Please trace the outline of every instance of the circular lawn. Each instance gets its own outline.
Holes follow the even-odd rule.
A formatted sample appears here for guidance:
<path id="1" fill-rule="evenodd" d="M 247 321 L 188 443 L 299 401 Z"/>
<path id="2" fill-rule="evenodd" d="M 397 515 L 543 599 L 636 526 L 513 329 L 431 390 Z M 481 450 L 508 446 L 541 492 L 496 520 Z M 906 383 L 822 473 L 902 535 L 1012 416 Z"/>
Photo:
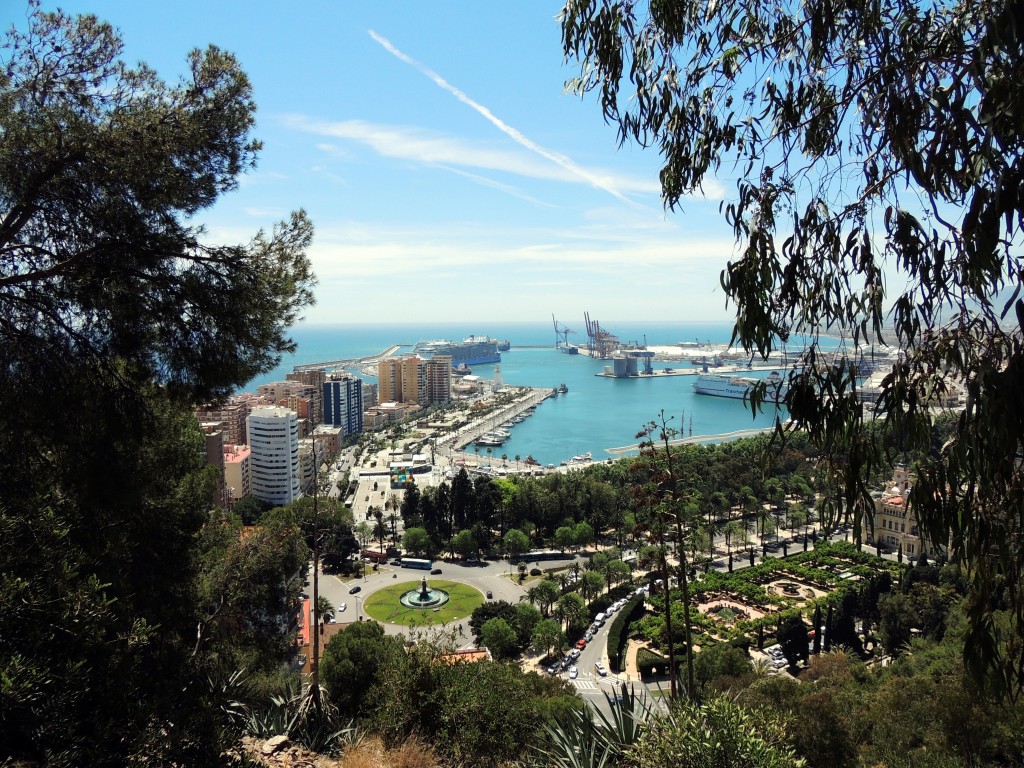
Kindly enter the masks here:
<path id="1" fill-rule="evenodd" d="M 449 594 L 449 602 L 438 609 L 423 609 L 407 608 L 400 603 L 400 596 L 417 587 L 418 582 L 406 582 L 393 585 L 375 592 L 366 598 L 363 604 L 364 610 L 367 615 L 381 622 L 410 626 L 418 626 L 442 624 L 463 618 L 485 602 L 482 593 L 476 589 L 465 584 L 444 580 L 428 580 L 428 587 L 443 590 Z"/>

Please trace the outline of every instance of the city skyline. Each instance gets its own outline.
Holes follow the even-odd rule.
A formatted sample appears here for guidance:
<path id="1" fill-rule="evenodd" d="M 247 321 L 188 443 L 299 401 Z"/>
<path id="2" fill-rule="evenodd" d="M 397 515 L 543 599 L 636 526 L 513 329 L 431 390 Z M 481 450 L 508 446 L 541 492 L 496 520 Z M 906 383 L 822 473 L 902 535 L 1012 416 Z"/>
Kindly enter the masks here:
<path id="1" fill-rule="evenodd" d="M 577 70 L 562 61 L 558 4 L 480 5 L 460 2 L 441 5 L 311 3 L 285 10 L 269 2 L 178 3 L 168 6 L 112 0 L 74 0 L 58 4 L 69 13 L 93 13 L 121 30 L 126 63 L 145 62 L 171 83 L 183 75 L 188 50 L 213 44 L 236 55 L 251 79 L 258 109 L 255 135 L 264 145 L 256 169 L 243 176 L 238 189 L 198 216 L 214 242 L 244 242 L 297 208 L 306 208 L 317 229 L 310 256 L 319 281 L 316 304 L 304 313 L 308 324 L 421 320 L 428 309 L 430 320 L 511 320 L 580 315 L 587 307 L 602 317 L 649 321 L 730 320 L 718 276 L 735 250 L 732 235 L 717 212 L 722 192 L 734 182 L 719 178 L 705 184 L 706 197 L 688 199 L 683 212 L 666 214 L 660 205 L 657 151 L 618 146 L 615 130 L 604 123 L 595 100 L 565 93 L 563 85 Z M 26 6 L 8 8 L 5 26 L 25 27 Z"/>

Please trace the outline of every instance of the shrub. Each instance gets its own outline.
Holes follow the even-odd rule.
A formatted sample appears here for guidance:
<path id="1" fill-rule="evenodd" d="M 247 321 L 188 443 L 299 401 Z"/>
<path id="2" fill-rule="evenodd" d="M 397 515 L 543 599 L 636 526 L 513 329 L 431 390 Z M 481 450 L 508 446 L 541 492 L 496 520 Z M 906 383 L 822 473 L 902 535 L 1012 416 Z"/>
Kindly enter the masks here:
<path id="1" fill-rule="evenodd" d="M 638 670 L 641 677 L 648 677 L 654 674 L 667 673 L 668 669 L 668 658 L 648 649 L 644 648 L 638 652 L 637 661 Z"/>
<path id="2" fill-rule="evenodd" d="M 541 576 L 543 575 L 543 571 L 538 568 L 534 568 L 530 570 L 530 576 L 535 577 Z"/>

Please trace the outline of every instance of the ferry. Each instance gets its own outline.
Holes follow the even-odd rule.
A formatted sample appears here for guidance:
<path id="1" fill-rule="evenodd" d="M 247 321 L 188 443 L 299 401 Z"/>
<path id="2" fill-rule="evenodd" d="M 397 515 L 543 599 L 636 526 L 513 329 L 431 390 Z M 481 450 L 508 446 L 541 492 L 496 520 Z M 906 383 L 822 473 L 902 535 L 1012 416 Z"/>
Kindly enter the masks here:
<path id="1" fill-rule="evenodd" d="M 564 382 L 563 383 L 562 382 L 558 388 L 557 388 L 559 393 L 564 394 L 568 393 L 568 388 Z"/>
<path id="2" fill-rule="evenodd" d="M 754 387 L 762 381 L 767 381 L 764 397 L 765 402 L 772 402 L 777 403 L 785 397 L 786 391 L 786 382 L 777 371 L 773 371 L 766 379 L 725 374 L 700 374 L 693 385 L 695 392 L 699 394 L 735 399 L 748 399 Z"/>

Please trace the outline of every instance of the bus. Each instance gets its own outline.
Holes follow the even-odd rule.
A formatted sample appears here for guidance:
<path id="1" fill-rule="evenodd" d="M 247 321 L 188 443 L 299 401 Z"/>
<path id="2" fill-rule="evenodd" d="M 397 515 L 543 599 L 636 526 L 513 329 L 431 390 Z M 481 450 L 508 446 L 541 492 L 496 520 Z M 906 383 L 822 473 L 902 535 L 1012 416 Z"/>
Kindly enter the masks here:
<path id="1" fill-rule="evenodd" d="M 373 551 L 373 550 L 364 549 L 361 553 L 361 556 L 368 561 L 380 564 L 386 562 L 388 557 L 386 553 Z"/>
<path id="2" fill-rule="evenodd" d="M 560 551 L 535 551 L 524 553 L 518 556 L 518 560 L 525 562 L 538 562 L 548 560 L 560 560 L 573 559 L 574 555 Z"/>
<path id="3" fill-rule="evenodd" d="M 401 564 L 403 568 L 412 568 L 426 570 L 431 570 L 433 566 L 432 560 L 424 559 L 402 558 Z"/>

